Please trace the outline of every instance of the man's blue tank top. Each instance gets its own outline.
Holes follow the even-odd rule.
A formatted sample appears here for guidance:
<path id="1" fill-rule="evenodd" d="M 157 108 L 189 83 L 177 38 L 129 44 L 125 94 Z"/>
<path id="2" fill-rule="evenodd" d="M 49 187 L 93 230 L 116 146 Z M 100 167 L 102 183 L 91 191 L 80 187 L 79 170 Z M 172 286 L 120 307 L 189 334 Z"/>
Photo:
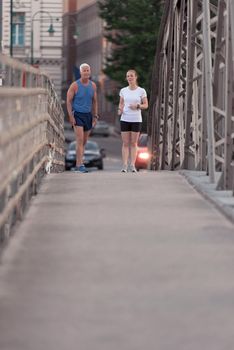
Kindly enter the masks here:
<path id="1" fill-rule="evenodd" d="M 92 81 L 89 80 L 89 81 L 88 85 L 83 85 L 79 78 L 76 82 L 78 86 L 78 90 L 73 99 L 72 107 L 74 111 L 84 113 L 90 113 L 92 110 L 92 104 L 94 93 L 94 89 L 92 85 Z"/>

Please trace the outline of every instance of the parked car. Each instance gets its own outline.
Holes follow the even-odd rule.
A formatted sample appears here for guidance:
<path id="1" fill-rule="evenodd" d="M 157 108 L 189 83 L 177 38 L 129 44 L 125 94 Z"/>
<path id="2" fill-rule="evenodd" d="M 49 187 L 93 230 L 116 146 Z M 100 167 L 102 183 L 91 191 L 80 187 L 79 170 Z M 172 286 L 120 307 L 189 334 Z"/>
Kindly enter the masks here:
<path id="1" fill-rule="evenodd" d="M 102 136 L 106 137 L 110 136 L 110 128 L 109 124 L 104 121 L 100 120 L 102 121 L 97 121 L 96 125 L 95 126 L 91 131 L 90 135 L 93 136 Z"/>
<path id="2" fill-rule="evenodd" d="M 103 159 L 105 156 L 105 151 L 104 149 L 100 149 L 98 144 L 96 142 L 88 140 L 85 146 L 83 161 L 85 166 L 88 167 L 96 167 L 100 170 L 103 170 Z M 76 166 L 76 141 L 74 141 L 69 144 L 65 157 L 65 170 L 69 170 Z"/>
<path id="3" fill-rule="evenodd" d="M 146 134 L 141 134 L 138 141 L 137 150 L 137 154 L 136 159 L 135 166 L 138 171 L 141 169 L 147 169 L 150 161 L 151 159 L 151 155 L 148 148 L 148 135 Z"/>

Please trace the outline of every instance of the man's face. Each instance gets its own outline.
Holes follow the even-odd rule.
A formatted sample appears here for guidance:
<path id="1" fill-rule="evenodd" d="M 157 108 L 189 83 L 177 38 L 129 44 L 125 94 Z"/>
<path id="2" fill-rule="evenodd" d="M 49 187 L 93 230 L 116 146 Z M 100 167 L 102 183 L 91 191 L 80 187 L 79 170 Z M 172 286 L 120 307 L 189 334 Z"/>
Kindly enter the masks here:
<path id="1" fill-rule="evenodd" d="M 80 74 L 81 74 L 81 78 L 89 79 L 91 74 L 91 71 L 89 66 L 85 66 L 83 67 L 82 68 Z"/>

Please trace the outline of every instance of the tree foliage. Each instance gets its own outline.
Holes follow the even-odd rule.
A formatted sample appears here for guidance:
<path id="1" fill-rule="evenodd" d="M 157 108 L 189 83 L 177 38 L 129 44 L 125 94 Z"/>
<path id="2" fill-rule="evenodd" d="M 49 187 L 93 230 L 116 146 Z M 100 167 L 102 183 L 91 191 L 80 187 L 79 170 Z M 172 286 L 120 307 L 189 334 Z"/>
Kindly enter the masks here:
<path id="1" fill-rule="evenodd" d="M 126 85 L 125 74 L 130 69 L 134 69 L 138 72 L 139 80 L 138 78 L 139 85 L 145 88 L 149 94 L 152 69 L 156 47 L 157 34 L 159 29 L 161 14 L 160 0 L 99 0 L 100 17 L 104 20 L 105 26 L 105 36 L 112 45 L 111 55 L 107 59 L 107 63 L 104 72 L 113 80 L 119 83 L 120 87 Z"/>

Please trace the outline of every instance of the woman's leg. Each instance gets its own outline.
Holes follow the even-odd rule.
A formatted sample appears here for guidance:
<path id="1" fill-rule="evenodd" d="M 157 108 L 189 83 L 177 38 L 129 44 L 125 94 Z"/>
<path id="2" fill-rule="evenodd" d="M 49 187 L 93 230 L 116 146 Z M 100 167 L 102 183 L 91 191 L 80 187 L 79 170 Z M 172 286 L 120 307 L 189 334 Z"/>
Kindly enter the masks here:
<path id="1" fill-rule="evenodd" d="M 130 134 L 131 140 L 130 142 L 131 146 L 130 148 L 131 166 L 133 166 L 134 168 L 136 159 L 137 151 L 137 143 L 139 138 L 140 132 L 131 132 L 131 136 Z"/>
<path id="2" fill-rule="evenodd" d="M 131 132 L 121 132 L 122 142 L 122 156 L 123 166 L 127 168 L 129 156 L 130 139 Z"/>

